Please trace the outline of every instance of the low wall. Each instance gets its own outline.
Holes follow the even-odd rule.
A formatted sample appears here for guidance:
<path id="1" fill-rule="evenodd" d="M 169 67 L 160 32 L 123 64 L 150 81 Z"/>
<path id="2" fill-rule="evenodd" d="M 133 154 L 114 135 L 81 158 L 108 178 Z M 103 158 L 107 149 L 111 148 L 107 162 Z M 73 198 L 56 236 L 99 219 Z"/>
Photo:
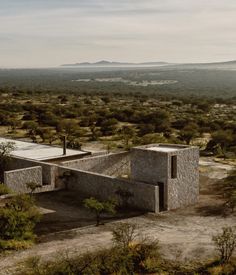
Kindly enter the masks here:
<path id="1" fill-rule="evenodd" d="M 7 171 L 16 170 L 20 169 L 33 167 L 38 166 L 42 167 L 42 184 L 45 185 L 50 185 L 54 187 L 56 187 L 56 186 L 57 166 L 55 165 L 43 162 L 26 159 L 18 157 L 11 157 L 11 161 L 9 162 Z"/>
<path id="2" fill-rule="evenodd" d="M 130 200 L 130 205 L 138 209 L 154 212 L 159 212 L 159 191 L 158 186 L 151 185 L 144 183 L 118 179 L 114 177 L 106 176 L 90 172 L 87 172 L 75 169 L 68 168 L 62 167 L 58 167 L 59 173 L 62 176 L 65 171 L 71 171 L 72 175 L 68 180 L 68 185 L 69 189 L 77 191 L 88 196 L 89 197 L 93 196 L 100 199 L 105 200 L 117 196 L 115 193 L 119 188 L 130 192 L 134 195 Z"/>
<path id="3" fill-rule="evenodd" d="M 61 163 L 61 165 L 75 169 L 77 169 L 96 173 L 111 176 L 118 177 L 122 175 L 126 175 L 130 173 L 130 156 L 129 152 L 121 152 L 123 153 L 112 154 L 102 155 L 104 156 L 89 157 L 82 159 L 75 160 L 71 161 L 68 161 Z"/>
<path id="4" fill-rule="evenodd" d="M 16 192 L 25 193 L 31 191 L 27 188 L 26 184 L 32 182 L 38 185 L 42 185 L 42 167 L 38 166 L 35 167 L 27 168 L 4 172 L 4 183 L 12 190 Z"/>

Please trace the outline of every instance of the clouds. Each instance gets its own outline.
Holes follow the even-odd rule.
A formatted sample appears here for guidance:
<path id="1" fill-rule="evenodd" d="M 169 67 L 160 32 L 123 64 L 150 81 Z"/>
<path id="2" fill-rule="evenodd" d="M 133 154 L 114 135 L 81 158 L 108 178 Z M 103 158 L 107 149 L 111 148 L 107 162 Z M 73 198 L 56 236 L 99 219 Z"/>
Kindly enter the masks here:
<path id="1" fill-rule="evenodd" d="M 0 54 L 1 66 L 54 66 L 64 63 L 87 61 L 92 61 L 103 59 L 133 61 L 160 61 L 158 60 L 181 62 L 195 62 L 230 59 L 235 59 L 236 54 L 235 50 L 236 34 L 235 30 L 236 22 L 236 1 L 228 0 L 223 1 L 215 0 L 145 0 L 122 0 L 118 1 L 112 0 L 18 0 L 5 1 L 0 0 Z"/>

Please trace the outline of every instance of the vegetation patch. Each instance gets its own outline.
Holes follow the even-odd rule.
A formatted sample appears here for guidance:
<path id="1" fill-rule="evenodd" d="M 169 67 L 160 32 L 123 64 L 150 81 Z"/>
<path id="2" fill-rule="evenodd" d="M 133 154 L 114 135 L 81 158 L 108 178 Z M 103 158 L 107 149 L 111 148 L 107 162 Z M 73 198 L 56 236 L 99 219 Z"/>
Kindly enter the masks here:
<path id="1" fill-rule="evenodd" d="M 34 228 L 36 224 L 40 219 L 40 214 L 34 203 L 34 199 L 28 195 L 16 195 L 6 202 L 5 206 L 0 208 L 0 251 L 9 250 L 25 248 L 29 247 L 35 239 Z"/>

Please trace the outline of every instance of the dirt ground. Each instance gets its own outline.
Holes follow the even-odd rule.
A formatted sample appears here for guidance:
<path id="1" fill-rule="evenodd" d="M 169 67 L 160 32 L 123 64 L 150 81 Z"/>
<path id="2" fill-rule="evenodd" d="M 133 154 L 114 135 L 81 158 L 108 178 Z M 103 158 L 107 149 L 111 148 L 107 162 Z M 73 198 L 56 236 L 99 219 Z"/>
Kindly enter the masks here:
<path id="1" fill-rule="evenodd" d="M 112 239 L 111 228 L 118 222 L 123 221 L 137 224 L 142 235 L 151 239 L 158 239 L 160 243 L 161 251 L 166 258 L 171 259 L 176 259 L 182 261 L 201 260 L 207 257 L 214 257 L 214 248 L 211 240 L 213 235 L 221 231 L 221 228 L 227 226 L 236 226 L 236 215 L 225 213 L 222 206 L 223 202 L 217 189 L 220 180 L 226 176 L 228 171 L 233 168 L 231 166 L 213 162 L 212 159 L 201 159 L 200 166 L 201 177 L 200 178 L 200 194 L 199 203 L 194 206 L 162 213 L 157 215 L 151 214 L 144 214 L 135 212 L 123 213 L 115 220 L 107 216 L 105 225 L 94 227 L 94 217 L 85 209 L 81 207 L 81 200 L 75 201 L 70 193 L 62 193 L 54 201 L 49 193 L 38 196 L 38 202 L 45 215 L 41 223 L 37 228 L 37 232 L 39 236 L 38 244 L 27 250 L 14 253 L 0 258 L 0 274 L 15 274 L 15 270 L 16 264 L 20 268 L 23 261 L 29 257 L 38 255 L 46 260 L 66 253 L 74 255 L 78 253 L 82 253 L 112 245 Z"/>

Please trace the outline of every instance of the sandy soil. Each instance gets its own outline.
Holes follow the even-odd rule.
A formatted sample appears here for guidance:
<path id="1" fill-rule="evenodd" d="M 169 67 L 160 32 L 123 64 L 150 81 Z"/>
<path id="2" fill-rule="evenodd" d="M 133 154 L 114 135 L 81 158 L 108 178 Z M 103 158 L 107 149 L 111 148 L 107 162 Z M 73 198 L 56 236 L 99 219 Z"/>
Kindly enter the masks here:
<path id="1" fill-rule="evenodd" d="M 145 214 L 134 217 L 130 217 L 122 220 L 128 222 L 137 224 L 140 232 L 145 236 L 151 239 L 158 239 L 160 243 L 161 251 L 166 258 L 184 261 L 191 260 L 200 260 L 209 257 L 214 257 L 214 248 L 211 240 L 213 235 L 221 231 L 221 228 L 225 226 L 236 226 L 236 215 L 226 214 L 223 210 L 223 202 L 217 190 L 219 180 L 226 176 L 228 171 L 233 168 L 228 165 L 214 163 L 210 158 L 201 160 L 200 166 L 201 176 L 200 198 L 198 204 L 194 206 L 163 213 L 158 215 L 150 214 Z M 17 252 L 5 257 L 1 257 L 0 266 L 0 274 L 15 274 L 15 268 L 18 262 L 18 268 L 22 267 L 19 263 L 31 256 L 38 255 L 47 260 L 58 256 L 59 250 L 61 255 L 62 251 L 73 255 L 105 247 L 112 245 L 112 240 L 111 229 L 119 221 L 111 221 L 100 227 L 86 226 L 84 221 L 79 221 L 81 215 L 87 219 L 89 225 L 92 221 L 93 217 L 89 216 L 85 211 L 74 204 L 62 204 L 58 201 L 53 201 L 44 197 L 41 201 L 41 205 L 48 214 L 47 218 L 43 220 L 44 230 L 39 230 L 40 238 L 40 242 L 29 250 Z M 54 223 L 55 227 L 50 226 Z M 70 225 L 66 228 L 65 224 Z"/>

